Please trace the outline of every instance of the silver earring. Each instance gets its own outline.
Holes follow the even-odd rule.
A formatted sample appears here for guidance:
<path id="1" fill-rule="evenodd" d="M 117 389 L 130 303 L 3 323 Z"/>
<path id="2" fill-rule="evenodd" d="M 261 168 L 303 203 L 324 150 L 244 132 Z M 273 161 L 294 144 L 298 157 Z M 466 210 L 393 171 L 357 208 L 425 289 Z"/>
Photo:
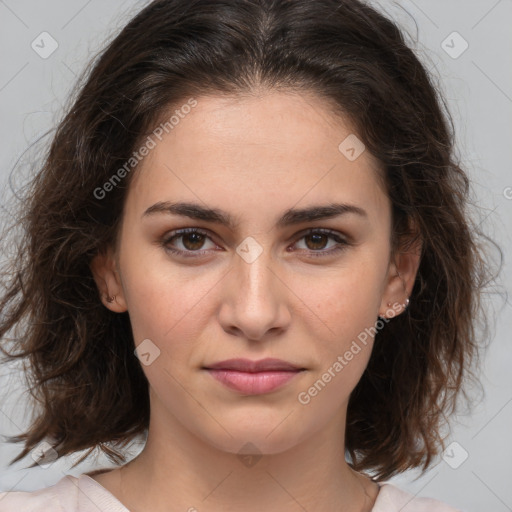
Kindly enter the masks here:
<path id="1" fill-rule="evenodd" d="M 106 296 L 106 299 L 108 303 L 112 303 L 115 299 L 116 296 L 115 295 L 113 296 Z"/>
<path id="2" fill-rule="evenodd" d="M 408 297 L 405 302 L 404 309 L 407 309 L 409 307 L 410 301 Z"/>

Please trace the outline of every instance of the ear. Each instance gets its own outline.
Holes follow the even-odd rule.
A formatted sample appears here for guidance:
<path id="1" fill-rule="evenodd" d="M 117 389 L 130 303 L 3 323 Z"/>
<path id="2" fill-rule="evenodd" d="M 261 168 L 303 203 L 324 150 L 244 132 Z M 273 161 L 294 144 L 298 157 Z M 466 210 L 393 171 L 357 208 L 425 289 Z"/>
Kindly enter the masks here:
<path id="1" fill-rule="evenodd" d="M 109 247 L 107 250 L 94 256 L 90 264 L 91 271 L 95 280 L 97 286 L 103 303 L 111 311 L 120 313 L 127 311 L 127 307 L 121 282 L 112 248 Z"/>
<path id="2" fill-rule="evenodd" d="M 407 308 L 410 296 L 414 285 L 421 258 L 422 248 L 422 244 L 420 236 L 415 236 L 417 232 L 412 229 L 413 234 L 406 244 L 402 244 L 395 252 L 392 256 L 388 272 L 387 279 L 379 310 L 379 316 L 382 318 L 391 318 L 404 312 Z"/>

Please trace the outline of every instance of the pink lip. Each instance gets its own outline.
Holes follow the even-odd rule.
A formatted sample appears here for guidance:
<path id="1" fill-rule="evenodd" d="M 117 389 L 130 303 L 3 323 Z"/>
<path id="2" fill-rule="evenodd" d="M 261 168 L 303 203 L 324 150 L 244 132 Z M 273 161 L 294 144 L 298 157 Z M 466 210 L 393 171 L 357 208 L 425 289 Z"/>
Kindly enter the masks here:
<path id="1" fill-rule="evenodd" d="M 231 370 L 214 370 L 208 369 L 209 373 L 216 379 L 228 387 L 246 394 L 252 395 L 268 393 L 280 387 L 286 383 L 299 373 L 302 372 L 300 370 L 288 371 L 249 372 L 242 372 Z"/>
<path id="2" fill-rule="evenodd" d="M 248 395 L 252 395 L 268 393 L 284 385 L 304 369 L 282 360 L 276 359 L 269 358 L 258 361 L 252 361 L 248 359 L 232 359 L 220 362 L 209 366 L 205 368 L 214 378 L 230 388 Z"/>
<path id="3" fill-rule="evenodd" d="M 273 358 L 267 358 L 256 361 L 242 358 L 236 358 L 223 361 L 209 365 L 204 368 L 219 370 L 233 370 L 253 373 L 267 371 L 291 371 L 303 369 L 286 361 Z"/>

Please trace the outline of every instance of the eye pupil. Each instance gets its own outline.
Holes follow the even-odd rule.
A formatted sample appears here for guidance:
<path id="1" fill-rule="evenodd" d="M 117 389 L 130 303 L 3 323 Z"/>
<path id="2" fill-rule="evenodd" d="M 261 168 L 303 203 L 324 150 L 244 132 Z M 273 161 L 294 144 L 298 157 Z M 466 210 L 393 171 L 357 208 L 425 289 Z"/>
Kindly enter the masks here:
<path id="1" fill-rule="evenodd" d="M 190 233 L 182 235 L 183 239 L 183 245 L 189 250 L 200 249 L 204 242 L 205 235 L 198 233 Z M 192 244 L 187 243 L 192 240 Z"/>
<path id="2" fill-rule="evenodd" d="M 327 235 L 323 234 L 321 234 L 315 233 L 317 234 L 312 234 L 308 235 L 305 237 L 306 243 L 309 249 L 321 249 L 325 248 L 328 239 Z M 311 246 L 307 241 L 309 240 L 313 240 L 313 245 L 318 244 L 320 244 L 320 247 L 316 246 L 311 247 Z"/>

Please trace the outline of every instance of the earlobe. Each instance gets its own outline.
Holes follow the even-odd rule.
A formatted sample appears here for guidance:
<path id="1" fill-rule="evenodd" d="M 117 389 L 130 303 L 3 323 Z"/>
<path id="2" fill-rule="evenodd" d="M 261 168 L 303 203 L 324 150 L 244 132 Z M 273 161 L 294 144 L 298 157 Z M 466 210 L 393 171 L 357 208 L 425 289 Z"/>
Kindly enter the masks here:
<path id="1" fill-rule="evenodd" d="M 115 258 L 110 248 L 106 251 L 98 254 L 91 259 L 90 267 L 102 301 L 105 306 L 112 311 L 117 312 L 123 312 L 127 311 L 122 285 L 116 264 Z"/>
<path id="2" fill-rule="evenodd" d="M 382 297 L 379 313 L 380 318 L 391 318 L 400 314 L 408 309 L 421 258 L 422 244 L 418 236 L 416 239 L 405 248 L 396 252 L 390 265 L 388 275 L 386 287 Z"/>

